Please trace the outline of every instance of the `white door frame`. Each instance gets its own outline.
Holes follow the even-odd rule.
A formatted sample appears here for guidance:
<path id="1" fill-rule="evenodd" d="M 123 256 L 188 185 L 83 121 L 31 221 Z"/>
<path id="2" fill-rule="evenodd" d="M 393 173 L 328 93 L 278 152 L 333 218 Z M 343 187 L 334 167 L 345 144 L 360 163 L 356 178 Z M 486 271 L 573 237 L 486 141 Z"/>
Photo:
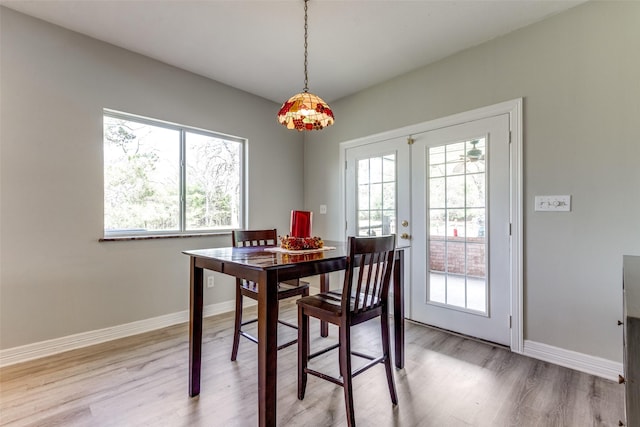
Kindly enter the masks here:
<path id="1" fill-rule="evenodd" d="M 420 123 L 340 143 L 340 164 L 345 166 L 341 167 L 340 210 L 340 224 L 346 224 L 346 202 L 345 198 L 346 172 L 346 150 L 349 148 L 390 139 L 424 132 L 503 114 L 509 114 L 510 140 L 510 205 L 511 239 L 510 264 L 511 264 L 510 299 L 511 325 L 511 351 L 518 353 L 523 353 L 523 200 L 523 160 L 522 156 L 523 136 L 522 116 L 523 98 L 515 99 L 457 114 Z M 405 298 L 411 295 L 405 291 Z M 405 302 L 405 307 L 411 306 Z"/>

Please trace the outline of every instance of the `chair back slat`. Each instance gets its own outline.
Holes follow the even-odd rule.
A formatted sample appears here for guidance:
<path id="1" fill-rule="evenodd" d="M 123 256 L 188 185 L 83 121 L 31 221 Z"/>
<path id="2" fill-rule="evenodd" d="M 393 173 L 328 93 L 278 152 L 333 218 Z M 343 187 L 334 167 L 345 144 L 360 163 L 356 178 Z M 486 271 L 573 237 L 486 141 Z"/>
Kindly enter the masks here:
<path id="1" fill-rule="evenodd" d="M 387 304 L 388 292 L 395 254 L 395 235 L 376 237 L 349 237 L 349 249 L 342 300 L 342 308 L 345 313 L 362 313 Z"/>
<path id="2" fill-rule="evenodd" d="M 363 294 L 366 296 L 366 292 L 362 292 L 362 286 L 363 280 L 365 276 L 366 267 L 365 265 L 366 261 L 366 257 L 363 253 L 360 257 L 361 268 L 359 268 L 357 280 L 355 284 L 356 286 L 355 292 L 348 292 L 348 295 L 352 295 L 356 297 L 354 303 L 352 311 L 355 312 L 359 312 L 362 306 L 366 305 L 366 301 L 363 301 L 358 297 Z"/>
<path id="3" fill-rule="evenodd" d="M 367 277 L 365 289 L 364 291 L 365 295 L 376 295 L 370 291 L 372 291 L 372 284 L 375 289 L 375 280 L 372 280 L 374 275 L 373 275 L 376 266 L 374 258 L 376 254 L 369 254 L 369 256 L 363 254 L 364 266 L 360 269 L 366 269 L 366 277 Z"/>
<path id="4" fill-rule="evenodd" d="M 384 263 L 384 258 L 382 253 L 376 253 L 371 255 L 370 276 L 373 279 L 369 281 L 372 285 L 371 292 L 369 292 L 369 287 L 367 287 L 367 293 L 379 298 L 381 295 L 382 279 L 384 278 L 380 276 L 381 269 L 380 267 L 381 263 Z"/>
<path id="5" fill-rule="evenodd" d="M 232 245 L 235 247 L 264 246 L 273 246 L 277 245 L 277 229 L 269 229 L 265 230 L 232 230 Z"/>

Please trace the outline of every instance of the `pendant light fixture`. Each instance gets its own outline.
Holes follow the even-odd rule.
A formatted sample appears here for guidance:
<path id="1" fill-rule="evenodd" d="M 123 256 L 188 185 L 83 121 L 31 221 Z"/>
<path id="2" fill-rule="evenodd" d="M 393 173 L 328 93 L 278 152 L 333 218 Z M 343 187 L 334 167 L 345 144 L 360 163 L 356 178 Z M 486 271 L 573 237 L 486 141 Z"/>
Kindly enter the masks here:
<path id="1" fill-rule="evenodd" d="M 295 95 L 283 104 L 278 114 L 278 121 L 283 125 L 289 129 L 295 129 L 299 131 L 310 130 L 319 130 L 331 125 L 334 123 L 334 116 L 332 111 L 328 104 L 316 95 L 308 91 L 308 45 L 307 41 L 308 35 L 308 19 L 307 15 L 308 7 L 308 0 L 304 0 L 304 88 L 302 92 Z"/>

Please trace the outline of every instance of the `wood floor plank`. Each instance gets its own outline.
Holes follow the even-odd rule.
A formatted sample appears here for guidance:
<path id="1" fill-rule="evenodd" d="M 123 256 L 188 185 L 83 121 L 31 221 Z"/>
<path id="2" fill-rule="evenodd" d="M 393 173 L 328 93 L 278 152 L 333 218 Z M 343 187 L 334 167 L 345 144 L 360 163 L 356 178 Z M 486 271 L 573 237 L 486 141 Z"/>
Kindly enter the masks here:
<path id="1" fill-rule="evenodd" d="M 80 427 L 165 426 L 170 427 L 257 426 L 257 346 L 245 340 L 241 341 L 237 362 L 230 361 L 233 328 L 231 314 L 209 317 L 204 322 L 201 396 L 194 398 L 188 397 L 188 325 L 184 324 L 0 369 L 0 425 L 8 427 L 39 427 L 62 426 Z M 354 379 L 354 402 L 359 426 L 405 426 L 409 427 L 452 426 L 616 426 L 624 416 L 624 388 L 616 383 L 512 353 L 506 349 L 408 322 L 406 326 L 405 369 L 394 371 L 399 402 L 395 408 L 391 403 L 382 364 Z M 297 400 L 296 346 L 278 352 L 278 426 L 344 426 L 346 421 L 342 388 L 313 376 L 309 377 L 305 400 Z M 354 348 L 379 351 L 379 323 L 374 321 L 355 328 Z M 336 374 L 338 369 L 337 353 L 331 352 L 314 360 L 315 367 Z M 318 349 L 337 340 L 336 330 L 331 328 L 329 338 L 313 337 L 311 346 Z M 282 315 L 293 322 L 296 318 L 296 304 L 282 304 Z M 280 334 L 296 334 L 285 328 Z M 320 326 L 312 322 L 312 332 Z"/>

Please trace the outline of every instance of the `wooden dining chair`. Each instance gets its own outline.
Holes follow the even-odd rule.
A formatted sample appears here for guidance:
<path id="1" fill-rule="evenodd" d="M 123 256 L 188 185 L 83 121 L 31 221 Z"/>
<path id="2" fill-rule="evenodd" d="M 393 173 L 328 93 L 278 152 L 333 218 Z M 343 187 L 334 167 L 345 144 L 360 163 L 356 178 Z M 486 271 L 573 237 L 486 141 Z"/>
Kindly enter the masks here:
<path id="1" fill-rule="evenodd" d="M 240 335 L 256 343 L 259 341 L 256 337 L 242 330 L 243 326 L 256 322 L 257 318 L 242 322 L 243 297 L 247 297 L 258 300 L 258 283 L 236 278 L 236 300 L 234 330 L 234 338 L 231 357 L 232 362 L 236 360 L 239 345 Z M 234 230 L 232 233 L 232 243 L 234 247 L 265 246 L 273 246 L 277 245 L 277 233 L 276 229 L 270 229 L 266 230 Z M 298 280 L 279 282 L 278 287 L 278 301 L 297 296 L 309 296 L 309 283 Z M 296 343 L 298 339 L 293 339 L 278 346 L 278 349 L 287 347 Z M 292 324 L 278 319 L 279 323 L 292 328 L 297 329 L 297 325 Z"/>
<path id="2" fill-rule="evenodd" d="M 397 397 L 391 364 L 388 307 L 388 292 L 395 255 L 395 235 L 375 237 L 350 237 L 348 244 L 349 249 L 342 293 L 332 291 L 304 297 L 298 300 L 298 399 L 304 398 L 308 374 L 327 380 L 343 387 L 344 392 L 348 425 L 355 426 L 352 379 L 356 376 L 379 363 L 384 363 L 392 404 L 397 405 Z M 373 356 L 351 350 L 351 327 L 380 316 L 381 324 L 382 356 Z M 309 316 L 338 325 L 340 342 L 310 355 Z M 308 367 L 308 361 L 335 348 L 339 348 L 339 363 L 341 378 L 336 378 Z M 369 359 L 368 363 L 352 372 L 351 355 Z"/>

